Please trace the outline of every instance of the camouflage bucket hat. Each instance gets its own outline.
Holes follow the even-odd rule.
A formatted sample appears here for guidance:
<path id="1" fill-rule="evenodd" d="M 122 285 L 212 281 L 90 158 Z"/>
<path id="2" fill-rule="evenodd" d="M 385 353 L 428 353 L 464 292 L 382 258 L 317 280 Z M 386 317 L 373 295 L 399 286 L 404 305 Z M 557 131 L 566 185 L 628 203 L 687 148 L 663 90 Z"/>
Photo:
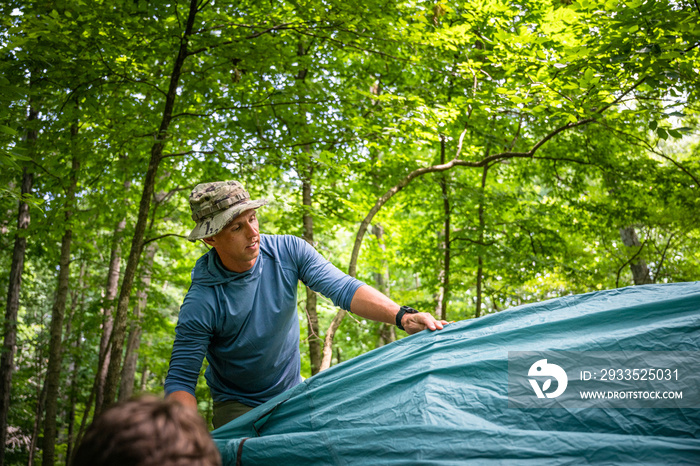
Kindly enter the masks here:
<path id="1" fill-rule="evenodd" d="M 187 239 L 193 242 L 199 239 L 207 238 L 215 235 L 241 213 L 250 209 L 254 209 L 267 204 L 267 199 L 251 200 L 249 194 L 244 188 L 242 184 L 236 181 L 224 181 L 198 184 L 193 190 L 189 198 L 190 205 L 192 212 L 192 219 L 197 223 Z"/>

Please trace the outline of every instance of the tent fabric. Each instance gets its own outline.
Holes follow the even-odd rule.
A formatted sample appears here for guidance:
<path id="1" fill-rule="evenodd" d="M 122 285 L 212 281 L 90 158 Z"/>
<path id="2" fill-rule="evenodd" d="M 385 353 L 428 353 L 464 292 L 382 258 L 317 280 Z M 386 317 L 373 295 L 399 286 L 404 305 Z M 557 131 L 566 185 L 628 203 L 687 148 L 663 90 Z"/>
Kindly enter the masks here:
<path id="1" fill-rule="evenodd" d="M 516 409 L 508 407 L 508 351 L 700 351 L 700 282 L 638 286 L 566 297 L 524 306 L 448 325 L 443 331 L 424 331 L 332 367 L 211 433 L 226 465 L 293 464 L 366 464 L 377 465 L 410 464 L 530 464 L 539 466 L 553 464 L 700 464 L 700 408 L 640 408 Z"/>

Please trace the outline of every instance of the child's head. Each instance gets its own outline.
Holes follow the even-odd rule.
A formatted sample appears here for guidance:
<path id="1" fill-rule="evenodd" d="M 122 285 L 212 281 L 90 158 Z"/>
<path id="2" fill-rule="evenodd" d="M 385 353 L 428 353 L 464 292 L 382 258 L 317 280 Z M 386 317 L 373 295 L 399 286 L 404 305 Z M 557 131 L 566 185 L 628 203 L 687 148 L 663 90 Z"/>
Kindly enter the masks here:
<path id="1" fill-rule="evenodd" d="M 196 411 L 175 402 L 152 397 L 144 397 L 115 405 L 97 417 L 87 431 L 75 455 L 73 466 L 103 465 L 166 466 L 190 465 L 195 466 L 221 466 L 220 456 L 203 420 Z"/>

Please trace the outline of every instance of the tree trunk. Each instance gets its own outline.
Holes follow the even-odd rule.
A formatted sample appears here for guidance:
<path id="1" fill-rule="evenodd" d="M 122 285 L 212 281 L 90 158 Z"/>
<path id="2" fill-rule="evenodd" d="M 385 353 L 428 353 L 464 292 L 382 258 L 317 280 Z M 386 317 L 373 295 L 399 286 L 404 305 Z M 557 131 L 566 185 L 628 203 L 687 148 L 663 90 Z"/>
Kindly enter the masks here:
<path id="1" fill-rule="evenodd" d="M 34 466 L 34 456 L 38 448 L 39 438 L 39 432 L 42 424 L 45 400 L 46 396 L 46 378 L 43 366 L 46 359 L 45 351 L 46 349 L 45 345 L 34 345 L 35 370 L 34 373 L 36 407 L 30 446 L 28 464 L 30 466 Z M 48 325 L 46 325 L 46 316 L 41 308 L 39 321 L 40 329 L 37 337 L 37 341 L 45 341 L 45 335 Z"/>
<path id="2" fill-rule="evenodd" d="M 120 270 L 121 256 L 121 235 L 126 225 L 126 219 L 122 219 L 115 227 L 112 240 L 109 265 L 105 290 L 104 306 L 103 311 L 103 330 L 100 342 L 98 361 L 98 369 L 96 373 L 95 404 L 99 406 L 102 404 L 104 392 L 104 386 L 111 353 L 109 343 L 113 327 L 113 313 L 115 305 L 115 299 L 117 295 Z M 92 408 L 90 406 L 85 409 L 88 411 Z"/>
<path id="3" fill-rule="evenodd" d="M 0 465 L 4 464 L 4 447 L 6 440 L 8 414 L 16 348 L 17 330 L 17 323 L 22 274 L 27 241 L 25 234 L 30 222 L 29 205 L 20 199 L 18 215 L 18 228 L 15 238 L 10 274 L 10 279 L 5 316 L 3 338 L 3 348 L 0 360 L 0 372 L 2 380 L 2 395 L 0 399 L 0 448 Z M 31 192 L 33 176 L 25 167 L 23 171 L 22 191 L 22 199 Z"/>
<path id="4" fill-rule="evenodd" d="M 138 356 L 138 349 L 140 345 L 142 331 L 141 326 L 142 322 L 141 315 L 141 309 L 135 310 L 128 338 L 125 357 L 120 384 L 118 401 L 124 401 L 132 397 Z"/>
<path id="5" fill-rule="evenodd" d="M 70 275 L 70 259 L 72 235 L 71 219 L 77 184 L 77 179 L 80 163 L 76 154 L 74 152 L 72 160 L 70 184 L 66 192 L 65 211 L 65 232 L 62 239 L 57 291 L 51 317 L 49 352 L 49 359 L 47 373 L 47 386 L 42 465 L 46 466 L 54 464 L 54 455 L 57 432 L 57 407 L 61 372 L 62 350 L 62 336 L 64 315 Z M 73 125 L 71 129 L 72 139 L 77 133 L 77 125 Z"/>
<path id="6" fill-rule="evenodd" d="M 79 324 L 77 335 L 73 343 L 75 359 L 72 365 L 70 384 L 70 391 L 68 421 L 68 432 L 66 456 L 66 463 L 69 464 L 75 444 L 74 439 L 76 408 L 77 400 L 79 389 L 79 372 L 81 368 L 82 359 L 80 349 L 83 331 L 82 326 L 83 319 L 76 319 L 75 315 L 78 311 L 81 316 L 84 308 L 85 284 L 86 262 L 82 261 L 78 283 L 79 297 L 77 291 L 71 294 L 72 312 L 68 324 L 76 320 Z M 67 335 L 71 333 L 70 328 L 66 332 Z"/>
<path id="7" fill-rule="evenodd" d="M 39 430 L 44 409 L 47 387 L 45 382 L 39 392 L 37 398 L 37 403 L 35 411 L 35 419 L 32 437 L 29 449 L 29 454 L 28 465 L 33 466 L 34 462 L 34 454 L 35 456 L 38 440 Z"/>
<path id="8" fill-rule="evenodd" d="M 489 165 L 485 165 L 483 169 L 478 213 L 479 219 L 479 241 L 478 248 L 483 248 L 485 226 L 484 215 L 485 189 Z M 481 314 L 483 287 L 483 256 L 481 252 L 479 252 L 477 260 L 478 264 L 476 286 L 476 295 L 475 318 L 479 317 Z"/>
<path id="9" fill-rule="evenodd" d="M 78 381 L 78 372 L 80 367 L 77 363 L 73 369 L 70 384 L 71 386 L 70 393 L 68 419 L 67 446 L 66 451 L 66 466 L 70 465 L 75 445 L 74 441 L 76 408 L 78 387 L 76 386 Z M 79 346 L 75 348 L 79 351 Z"/>
<path id="10" fill-rule="evenodd" d="M 7 425 L 15 354 L 16 350 L 17 328 L 17 323 L 22 276 L 26 247 L 26 232 L 30 223 L 30 213 L 29 206 L 24 200 L 26 196 L 31 194 L 34 174 L 24 167 L 23 171 L 21 191 L 22 196 L 19 201 L 17 230 L 15 237 L 10 273 L 6 309 L 3 328 L 3 346 L 0 358 L 0 374 L 2 393 L 0 397 L 0 466 L 4 465 L 5 445 L 7 436 Z M 30 154 L 33 154 L 38 133 L 32 126 L 38 115 L 38 111 L 30 103 L 26 141 Z"/>
<path id="11" fill-rule="evenodd" d="M 300 158 L 297 162 L 297 172 L 302 183 L 302 197 L 303 213 L 302 217 L 303 229 L 303 239 L 315 248 L 313 237 L 312 194 L 312 188 L 314 169 L 313 162 L 309 156 L 310 148 L 307 143 L 302 149 L 309 159 L 304 160 Z M 319 335 L 319 324 L 317 310 L 317 294 L 307 286 L 306 291 L 306 297 L 305 312 L 307 320 L 307 338 L 311 372 L 312 376 L 319 372 L 321 364 L 321 339 Z M 308 72 L 308 68 L 301 68 L 295 77 L 298 86 L 302 88 L 299 92 L 299 100 L 305 94 L 304 85 Z M 297 57 L 302 57 L 308 54 L 310 48 L 305 48 L 304 42 L 300 40 L 297 44 Z M 306 130 L 305 118 L 301 126 L 302 133 Z M 303 104 L 300 108 L 300 114 L 305 115 L 305 109 Z"/>
<path id="12" fill-rule="evenodd" d="M 85 404 L 85 409 L 84 409 L 77 435 L 75 439 L 75 444 L 79 445 L 85 432 L 95 396 L 96 389 L 97 385 L 97 379 L 95 379 L 87 401 Z"/>
<path id="13" fill-rule="evenodd" d="M 149 376 L 148 361 L 149 360 L 145 359 L 142 364 L 142 370 L 140 384 L 140 390 L 141 392 L 145 392 L 147 387 L 147 381 Z"/>
<path id="14" fill-rule="evenodd" d="M 642 258 L 630 261 L 630 266 L 633 277 L 634 285 L 652 284 L 653 282 L 650 276 L 650 272 L 645 260 Z M 628 247 L 640 248 L 638 254 L 643 246 L 639 239 L 633 226 L 626 228 L 621 228 L 620 233 L 623 244 Z"/>
<path id="15" fill-rule="evenodd" d="M 319 333 L 319 325 L 317 311 L 317 296 L 315 292 L 306 286 L 306 304 L 305 309 L 307 320 L 307 330 L 311 371 L 312 376 L 317 374 L 320 368 L 321 360 L 321 347 Z M 302 193 L 304 209 L 303 218 L 303 238 L 313 247 L 313 218 L 310 212 L 312 202 L 311 195 L 311 180 L 313 172 L 313 168 L 309 167 L 308 178 L 303 180 L 302 189 Z"/>
<path id="16" fill-rule="evenodd" d="M 381 265 L 382 269 L 375 273 L 375 281 L 377 289 L 382 292 L 385 296 L 390 297 L 390 278 L 388 264 L 385 256 L 382 260 Z M 383 346 L 396 340 L 395 326 L 387 323 L 382 323 L 379 330 L 379 341 L 377 347 Z M 386 247 L 383 240 L 383 235 L 384 231 L 382 225 L 377 223 L 373 225 L 373 233 L 379 242 L 380 248 L 386 256 Z"/>
<path id="17" fill-rule="evenodd" d="M 154 192 L 156 176 L 168 135 L 167 131 L 171 123 L 173 109 L 177 95 L 177 90 L 183 65 L 188 53 L 187 48 L 190 35 L 191 36 L 197 11 L 198 0 L 190 0 L 190 6 L 185 31 L 181 39 L 178 54 L 174 64 L 160 127 L 156 141 L 152 147 L 147 171 L 143 182 L 144 186 L 130 251 L 126 266 L 119 297 L 111 340 L 111 358 L 105 383 L 104 399 L 100 406 L 96 406 L 96 415 L 114 402 L 118 388 L 118 379 L 121 373 L 121 357 L 116 357 L 122 353 L 125 337 L 128 307 L 132 287 L 141 253 L 151 200 Z"/>
<path id="18" fill-rule="evenodd" d="M 86 403 L 78 432 L 74 444 L 79 444 L 85 431 L 93 406 L 101 406 L 104 396 L 104 385 L 111 354 L 111 347 L 109 343 L 113 326 L 113 313 L 115 306 L 115 299 L 117 295 L 121 261 L 121 248 L 122 234 L 126 224 L 126 217 L 116 224 L 113 234 L 110 252 L 110 261 L 108 269 L 104 300 L 102 332 L 98 356 L 98 363 L 94 382 Z M 124 181 L 125 195 L 127 195 L 132 183 L 128 179 Z"/>
<path id="19" fill-rule="evenodd" d="M 319 334 L 319 324 L 317 310 L 317 296 L 315 292 L 306 286 L 306 306 L 305 310 L 307 319 L 307 337 L 309 349 L 309 354 L 311 370 L 311 374 L 314 375 L 318 373 L 321 365 L 321 340 Z M 312 199 L 311 191 L 312 189 L 311 181 L 313 176 L 313 166 L 309 163 L 308 170 L 304 177 L 302 175 L 302 202 L 304 207 L 303 214 L 303 238 L 312 246 L 314 246 L 313 237 L 313 216 L 311 215 Z"/>
<path id="20" fill-rule="evenodd" d="M 149 288 L 151 283 L 152 275 L 152 268 L 157 248 L 157 244 L 153 242 L 148 245 L 142 270 L 141 287 L 137 293 L 137 302 L 134 310 L 134 314 L 128 339 L 125 359 L 121 379 L 119 395 L 119 401 L 123 401 L 131 398 L 133 392 L 135 376 L 138 358 L 138 351 L 140 344 L 142 331 L 143 317 L 147 304 Z"/>
<path id="21" fill-rule="evenodd" d="M 449 299 L 450 271 L 451 249 L 450 231 L 451 211 L 447 185 L 447 175 L 443 173 L 440 180 L 440 184 L 443 200 L 444 223 L 443 262 L 443 268 L 438 275 L 442 282 L 439 292 L 438 304 L 436 307 L 436 312 L 438 320 L 447 320 L 447 307 Z M 445 164 L 445 137 L 441 134 L 441 164 Z"/>
<path id="22" fill-rule="evenodd" d="M 442 305 L 444 294 L 444 289 L 441 285 L 435 298 L 436 298 L 435 311 L 434 310 L 435 315 L 438 319 L 442 319 Z M 444 267 L 442 267 L 438 274 L 438 283 L 444 283 Z"/>
<path id="23" fill-rule="evenodd" d="M 94 382 L 87 401 L 85 404 L 84 411 L 75 441 L 78 445 L 84 433 L 93 405 L 101 406 L 103 399 L 105 381 L 111 353 L 109 342 L 113 326 L 113 313 L 118 287 L 121 259 L 121 236 L 126 224 L 126 219 L 122 219 L 115 227 L 112 239 L 110 255 L 110 261 L 108 269 L 104 300 L 105 304 L 102 310 L 103 316 L 103 324 L 98 359 L 98 363 Z M 129 189 L 131 183 L 127 180 L 124 184 L 125 192 Z"/>
<path id="24" fill-rule="evenodd" d="M 317 296 L 315 292 L 308 287 L 306 287 L 306 313 L 308 329 L 307 328 L 307 333 L 309 349 L 309 354 L 311 370 L 311 375 L 315 375 L 319 372 L 321 364 L 321 357 L 322 353 L 321 348 L 321 342 L 318 316 L 317 311 Z"/>

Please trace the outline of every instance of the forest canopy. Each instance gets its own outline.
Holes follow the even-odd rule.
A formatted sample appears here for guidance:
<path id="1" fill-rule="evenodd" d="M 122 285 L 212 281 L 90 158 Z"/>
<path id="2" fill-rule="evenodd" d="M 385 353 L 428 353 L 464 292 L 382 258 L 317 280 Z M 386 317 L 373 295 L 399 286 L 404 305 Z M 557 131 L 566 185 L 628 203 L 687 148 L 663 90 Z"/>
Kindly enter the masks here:
<path id="1" fill-rule="evenodd" d="M 198 183 L 231 179 L 243 182 L 253 198 L 265 197 L 272 202 L 259 210 L 261 232 L 302 236 L 336 266 L 402 303 L 449 320 L 470 319 L 518 305 L 571 294 L 635 285 L 697 280 L 700 269 L 700 105 L 700 6 L 696 0 L 403 1 L 364 1 L 84 0 L 70 1 L 9 0 L 0 4 L 0 224 L 3 345 L 1 367 L 0 464 L 67 463 L 91 418 L 115 401 L 141 392 L 162 393 L 179 307 L 190 283 L 190 270 L 207 246 L 185 240 L 193 225 L 187 196 Z M 352 319 L 300 283 L 298 309 L 302 327 L 302 375 L 306 376 L 402 337 L 392 326 Z M 211 419 L 211 399 L 201 376 L 197 392 L 201 415 Z"/>

